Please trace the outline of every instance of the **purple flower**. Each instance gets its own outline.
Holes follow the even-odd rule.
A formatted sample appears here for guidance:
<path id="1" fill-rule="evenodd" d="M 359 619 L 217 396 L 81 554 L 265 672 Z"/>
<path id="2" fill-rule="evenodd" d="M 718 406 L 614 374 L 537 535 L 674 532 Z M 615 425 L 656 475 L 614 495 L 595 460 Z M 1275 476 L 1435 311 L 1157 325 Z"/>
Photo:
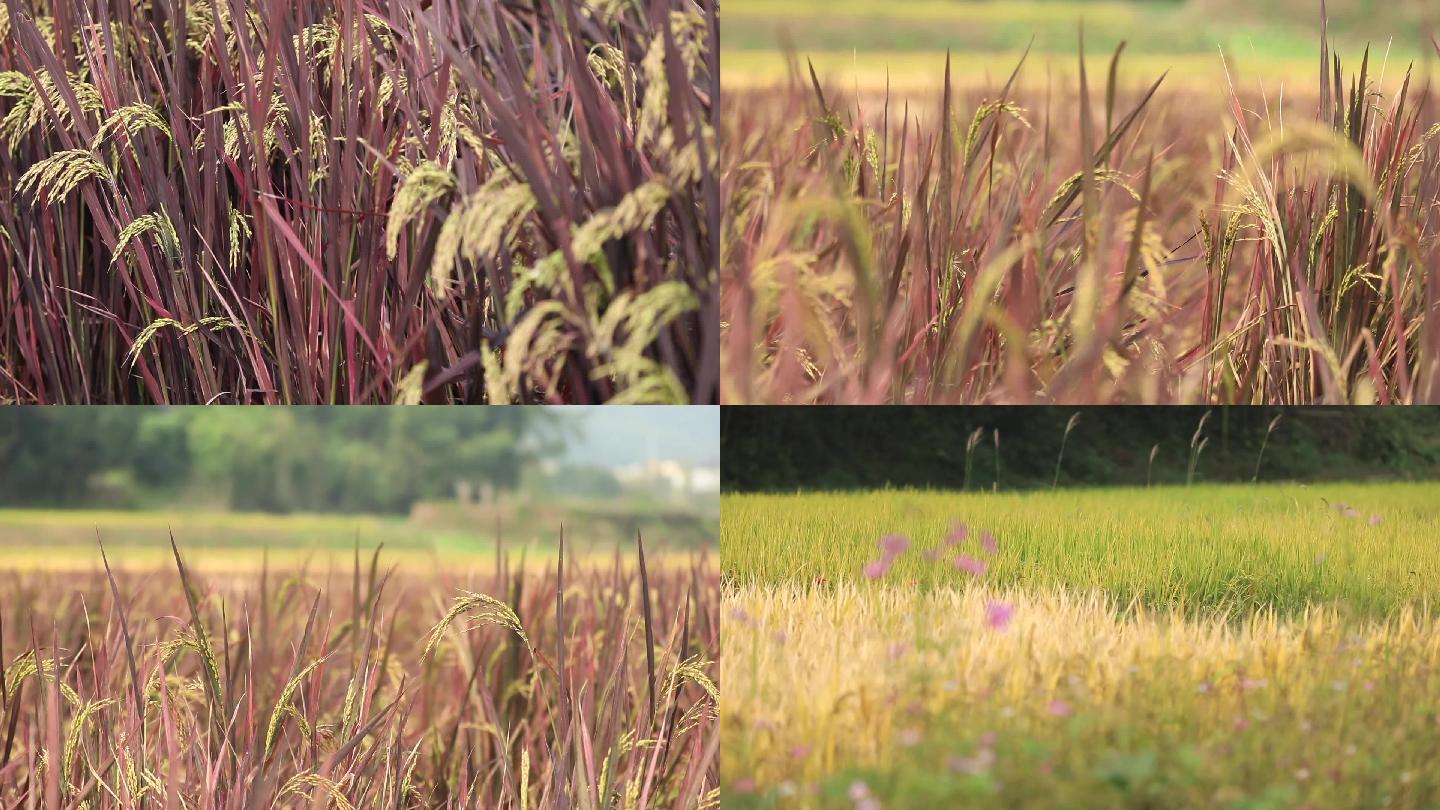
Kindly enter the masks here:
<path id="1" fill-rule="evenodd" d="M 1376 526 L 1380 525 L 1383 521 L 1382 517 L 1378 515 L 1371 515 L 1368 520 L 1368 524 L 1372 526 Z"/>
<path id="2" fill-rule="evenodd" d="M 957 522 L 953 527 L 945 539 L 945 545 L 948 547 L 963 543 L 968 537 L 968 528 L 966 524 L 962 522 Z"/>
<path id="3" fill-rule="evenodd" d="M 870 579 L 877 579 L 885 575 L 889 568 L 889 561 L 885 559 L 871 562 L 865 565 L 863 571 L 865 576 Z"/>
<path id="4" fill-rule="evenodd" d="M 950 757 L 948 763 L 955 772 L 978 775 L 985 773 L 994 765 L 996 757 L 994 751 L 988 747 L 982 747 L 972 757 Z"/>
<path id="5" fill-rule="evenodd" d="M 987 554 L 993 555 L 998 552 L 998 543 L 994 535 L 988 531 L 983 531 L 980 536 L 980 542 L 982 547 Z"/>
<path id="6" fill-rule="evenodd" d="M 973 576 L 982 576 L 988 571 L 988 565 L 984 561 L 971 556 L 962 554 L 954 561 L 957 568 L 968 573 Z"/>
<path id="7" fill-rule="evenodd" d="M 894 534 L 881 537 L 878 542 L 884 557 L 888 559 L 893 559 L 905 551 L 909 548 L 909 543 L 908 539 L 900 535 L 892 535 Z"/>
<path id="8" fill-rule="evenodd" d="M 999 631 L 1007 629 L 1013 619 L 1014 607 L 1006 602 L 992 601 L 987 605 L 986 622 L 989 628 Z"/>
<path id="9" fill-rule="evenodd" d="M 1072 712 L 1072 707 L 1065 701 L 1057 699 L 1050 702 L 1047 707 L 1047 712 L 1051 715 L 1057 717 L 1068 717 Z"/>

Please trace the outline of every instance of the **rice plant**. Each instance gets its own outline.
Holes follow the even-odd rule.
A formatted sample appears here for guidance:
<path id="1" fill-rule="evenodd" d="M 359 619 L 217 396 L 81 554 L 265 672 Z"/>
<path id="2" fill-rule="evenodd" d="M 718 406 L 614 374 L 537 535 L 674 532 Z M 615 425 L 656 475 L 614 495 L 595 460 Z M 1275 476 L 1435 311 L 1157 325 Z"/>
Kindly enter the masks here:
<path id="1" fill-rule="evenodd" d="M 718 578 L 706 558 L 670 559 L 648 573 L 632 559 L 537 566 L 498 550 L 493 571 L 437 570 L 427 575 L 383 565 L 379 550 L 351 570 L 264 567 L 243 574 L 193 570 L 177 548 L 171 572 L 98 563 L 87 573 L 58 574 L 16 569 L 0 570 L 0 797 L 6 807 L 276 807 L 715 808 L 718 804 Z"/>
<path id="2" fill-rule="evenodd" d="M 1191 88 L 1169 92 L 1163 75 L 1128 79 L 1120 47 L 1104 80 L 1087 74 L 1082 30 L 1078 66 L 1061 79 L 1021 80 L 1037 70 L 1023 57 L 1005 81 L 957 91 L 948 64 L 933 95 L 903 100 L 889 93 L 844 95 L 796 55 L 787 82 L 727 94 L 721 122 L 725 211 L 722 253 L 725 401 L 736 403 L 1398 403 L 1440 402 L 1437 223 L 1440 198 L 1440 124 L 1428 84 L 1366 50 L 1347 74 L 1328 40 L 1321 14 L 1318 82 L 1309 88 L 1252 89 L 1254 76 L 1235 75 L 1214 97 Z"/>
<path id="3" fill-rule="evenodd" d="M 908 490 L 725 496 L 721 543 L 725 704 L 721 777 L 726 804 L 737 808 L 1014 807 L 1354 807 L 1377 802 L 1396 807 L 1430 808 L 1440 784 L 1429 761 L 1440 742 L 1440 623 L 1437 619 L 1436 483 L 1207 485 L 996 494 Z"/>
<path id="4" fill-rule="evenodd" d="M 111 0 L 90 4 L 19 0 L 0 10 L 0 400 L 37 403 L 712 402 L 718 400 L 718 153 L 712 112 L 718 98 L 717 9 L 713 0 L 454 4 L 426 0 L 283 2 Z"/>

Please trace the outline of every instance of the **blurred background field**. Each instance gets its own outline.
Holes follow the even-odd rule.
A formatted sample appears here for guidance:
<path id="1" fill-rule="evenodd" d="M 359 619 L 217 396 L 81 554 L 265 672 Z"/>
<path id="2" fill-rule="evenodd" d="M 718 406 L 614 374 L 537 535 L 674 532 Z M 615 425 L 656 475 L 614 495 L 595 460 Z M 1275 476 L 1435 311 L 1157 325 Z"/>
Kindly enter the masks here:
<path id="1" fill-rule="evenodd" d="M 1084 20 L 1087 70 L 1103 77 L 1110 55 L 1121 41 L 1126 42 L 1126 76 L 1133 81 L 1149 81 L 1169 69 L 1171 85 L 1201 87 L 1224 79 L 1221 51 L 1234 72 L 1275 82 L 1314 84 L 1318 70 L 1317 49 L 1321 20 L 1319 0 L 1183 0 L 1172 2 L 1149 0 L 837 0 L 731 0 L 722 15 L 722 74 L 725 87 L 738 89 L 773 84 L 788 74 L 787 46 L 793 48 L 801 66 L 811 59 L 822 78 L 872 88 L 919 89 L 939 82 L 948 49 L 957 83 L 1003 82 L 1033 37 L 1033 58 L 1060 71 L 1074 71 L 1078 24 Z M 1386 78 L 1398 78 L 1410 61 L 1427 70 L 1434 68 L 1428 34 L 1440 20 L 1440 7 L 1416 1 L 1339 0 L 1327 4 L 1331 34 L 1345 59 L 1357 62 L 1366 44 L 1392 67 Z M 1046 72 L 1032 69 L 1025 79 L 1033 83 Z"/>
<path id="2" fill-rule="evenodd" d="M 452 413 L 366 409 L 67 408 L 0 411 L 0 568 L 88 568 L 99 564 L 97 534 L 118 565 L 170 564 L 170 532 L 196 565 L 248 570 L 263 565 L 350 565 L 357 545 L 365 553 L 383 543 L 389 561 L 418 566 L 468 564 L 494 566 L 498 539 L 516 563 L 523 552 L 541 565 L 552 564 L 561 525 L 574 553 L 607 557 L 642 533 L 658 558 L 667 550 L 693 552 L 713 543 L 718 534 L 718 415 L 715 408 L 659 408 L 632 415 L 619 408 L 562 409 L 530 408 L 469 409 Z"/>

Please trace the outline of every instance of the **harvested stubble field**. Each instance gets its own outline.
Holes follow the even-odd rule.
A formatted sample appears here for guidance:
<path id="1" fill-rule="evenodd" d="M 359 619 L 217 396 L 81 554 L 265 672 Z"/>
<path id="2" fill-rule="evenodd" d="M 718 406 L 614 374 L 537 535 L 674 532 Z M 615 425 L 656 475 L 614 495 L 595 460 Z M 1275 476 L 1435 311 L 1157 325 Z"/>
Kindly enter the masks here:
<path id="1" fill-rule="evenodd" d="M 725 703 L 722 781 L 727 803 L 737 807 L 1430 807 L 1440 791 L 1432 761 L 1440 751 L 1440 622 L 1434 609 L 1440 553 L 1432 541 L 1440 524 L 1437 485 L 1332 485 L 1326 484 L 1090 490 L 1007 495 L 901 491 L 848 494 L 726 497 L 722 537 Z"/>
<path id="2" fill-rule="evenodd" d="M 0 798 L 5 807 L 176 808 L 328 807 L 703 808 L 718 804 L 718 698 L 713 660 L 718 650 L 718 576 L 703 554 L 682 565 L 646 565 L 643 556 L 535 567 L 500 554 L 484 574 L 445 569 L 426 576 L 387 568 L 377 553 L 345 570 L 321 572 L 301 567 L 223 575 L 192 570 L 178 552 L 170 568 L 57 575 L 11 568 L 0 573 Z"/>
<path id="3" fill-rule="evenodd" d="M 718 399 L 718 281 L 714 255 L 719 213 L 713 106 L 719 92 L 716 5 L 708 0 L 523 2 L 115 0 L 93 3 L 20 0 L 0 5 L 0 400 L 43 403 L 680 402 Z"/>
<path id="4" fill-rule="evenodd" d="M 1218 86 L 1134 73 L 1122 48 L 1098 72 L 1081 47 L 1069 74 L 1048 74 L 1024 58 L 982 91 L 956 81 L 947 62 L 930 93 L 908 97 L 830 83 L 798 58 L 788 83 L 727 94 L 720 113 L 725 221 L 721 244 L 723 373 L 727 402 L 1411 403 L 1440 401 L 1440 248 L 1435 240 L 1440 203 L 1440 118 L 1426 71 L 1387 61 L 1383 51 L 1355 53 L 1345 65 L 1323 36 L 1306 87 L 1228 70 L 1216 55 Z"/>

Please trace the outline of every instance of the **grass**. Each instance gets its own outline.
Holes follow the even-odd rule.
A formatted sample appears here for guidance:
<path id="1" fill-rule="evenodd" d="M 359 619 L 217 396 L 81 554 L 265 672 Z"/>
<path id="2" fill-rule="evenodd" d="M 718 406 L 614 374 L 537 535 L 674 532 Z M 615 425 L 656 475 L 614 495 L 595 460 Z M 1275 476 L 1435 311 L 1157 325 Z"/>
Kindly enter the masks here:
<path id="1" fill-rule="evenodd" d="M 71 403 L 713 402 L 719 397 L 714 239 L 719 214 L 713 103 L 718 96 L 717 16 L 713 2 L 498 4 L 462 9 L 415 0 L 380 6 L 345 0 L 301 4 L 213 2 L 139 4 L 121 0 L 86 5 L 26 0 L 0 11 L 0 295 L 8 303 L 0 332 L 0 402 Z"/>
<path id="2" fill-rule="evenodd" d="M 1424 79 L 1369 52 L 1348 75 L 1323 35 L 1307 89 L 1281 88 L 1264 75 L 1261 93 L 1231 64 L 1219 95 L 1169 87 L 1164 74 L 1126 81 L 1128 54 L 1116 49 L 1102 71 L 1078 56 L 1072 80 L 1026 85 L 1027 59 L 982 91 L 962 87 L 947 64 L 924 102 L 827 85 L 812 71 L 796 70 L 782 87 L 727 95 L 721 123 L 726 213 L 721 249 L 725 396 L 729 403 L 1412 403 L 1440 401 L 1440 330 L 1426 314 L 1435 307 L 1435 218 L 1440 191 L 1439 128 Z"/>
<path id="3" fill-rule="evenodd" d="M 684 566 L 646 573 L 644 564 L 577 563 L 562 556 L 546 569 L 521 568 L 505 553 L 484 573 L 444 571 L 422 578 L 356 556 L 351 571 L 270 570 L 210 577 L 190 568 L 176 549 L 171 569 L 57 575 L 5 570 L 0 584 L 0 798 L 7 806 L 60 807 L 210 806 L 467 807 L 716 807 L 718 694 L 712 662 L 718 648 L 718 579 L 703 555 Z"/>
<path id="4" fill-rule="evenodd" d="M 1440 549 L 1426 541 L 1440 526 L 1440 484 L 1294 484 L 1167 486 L 991 494 L 902 490 L 860 493 L 724 496 L 720 547 L 726 579 L 740 584 L 863 582 L 862 568 L 875 554 L 876 538 L 893 533 L 909 538 L 917 551 L 936 547 L 961 522 L 973 533 L 988 531 L 1000 540 L 1001 552 L 990 562 L 986 581 L 995 585 L 1072 589 L 1104 593 L 1120 607 L 1134 601 L 1153 607 L 1178 606 L 1196 613 L 1219 612 L 1242 616 L 1263 608 L 1296 615 L 1315 602 L 1334 603 L 1357 615 L 1381 616 L 1440 595 Z M 962 587 L 971 577 L 950 565 L 937 565 L 912 552 L 896 562 L 892 576 L 927 589 Z M 1353 517 L 1333 507 L 1338 503 L 1356 510 Z"/>
<path id="5" fill-rule="evenodd" d="M 907 491 L 725 496 L 721 546 L 725 699 L 722 788 L 735 807 L 1083 807 L 1275 807 L 1430 806 L 1440 782 L 1426 763 L 1440 749 L 1439 650 L 1434 604 L 1440 556 L 1429 541 L 1440 522 L 1436 484 L 1204 485 L 1000 494 Z"/>
<path id="6" fill-rule="evenodd" d="M 118 565 L 150 565 L 166 561 L 169 552 L 164 539 L 173 529 L 200 566 L 236 565 L 246 569 L 258 567 L 261 548 L 278 564 L 337 562 L 343 568 L 356 545 L 385 547 L 387 555 L 411 569 L 448 565 L 491 566 L 500 544 L 516 552 L 526 549 L 534 562 L 549 558 L 556 548 L 553 525 L 587 526 L 585 535 L 570 539 L 570 553 L 607 560 L 616 546 L 631 542 L 636 530 L 658 539 L 654 551 L 682 555 L 714 543 L 720 527 L 716 519 L 685 512 L 665 513 L 614 506 L 611 510 L 585 503 L 531 503 L 495 509 L 457 507 L 450 504 L 422 504 L 411 517 L 366 515 L 274 515 L 270 513 L 206 512 L 202 510 L 0 509 L 0 548 L 12 568 L 89 568 L 99 564 L 94 536 L 101 536 Z"/>

